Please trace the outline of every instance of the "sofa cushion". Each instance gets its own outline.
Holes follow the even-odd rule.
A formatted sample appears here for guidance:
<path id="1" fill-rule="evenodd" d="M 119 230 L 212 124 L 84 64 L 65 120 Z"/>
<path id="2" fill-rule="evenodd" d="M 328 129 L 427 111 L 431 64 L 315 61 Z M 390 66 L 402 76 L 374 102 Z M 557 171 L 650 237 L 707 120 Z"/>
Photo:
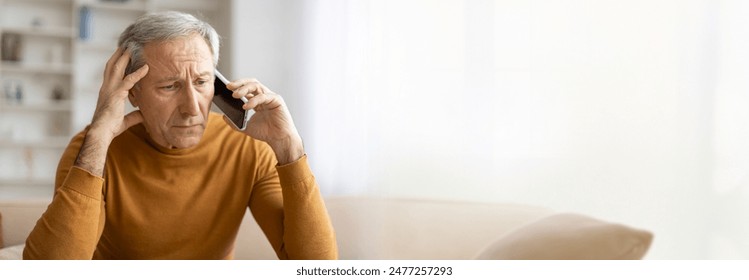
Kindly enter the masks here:
<path id="1" fill-rule="evenodd" d="M 23 251 L 25 246 L 24 244 L 20 244 L 20 245 L 11 246 L 9 247 L 0 249 L 0 260 L 21 260 L 22 258 Z"/>
<path id="2" fill-rule="evenodd" d="M 525 225 L 504 235 L 479 254 L 478 259 L 514 259 L 529 260 L 536 259 L 553 260 L 566 259 L 577 260 L 584 259 L 588 260 L 599 259 L 619 260 L 630 259 L 641 259 L 649 249 L 653 236 L 650 232 L 619 224 L 611 223 L 576 214 L 555 214 Z"/>

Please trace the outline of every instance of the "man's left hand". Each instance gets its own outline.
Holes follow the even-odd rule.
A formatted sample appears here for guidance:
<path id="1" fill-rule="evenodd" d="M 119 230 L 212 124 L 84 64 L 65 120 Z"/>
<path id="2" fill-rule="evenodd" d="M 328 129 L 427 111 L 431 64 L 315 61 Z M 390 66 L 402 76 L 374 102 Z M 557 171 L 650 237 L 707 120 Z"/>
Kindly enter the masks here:
<path id="1" fill-rule="evenodd" d="M 268 143 L 276 155 L 279 165 L 287 164 L 297 160 L 304 155 L 304 150 L 301 138 L 294 124 L 290 113 L 282 97 L 261 84 L 257 79 L 240 79 L 227 84 L 227 88 L 233 91 L 233 97 L 237 99 L 244 97 L 248 99 L 248 103 L 244 104 L 243 109 L 248 110 L 253 109 L 255 112 L 248 122 L 247 127 L 244 132 L 251 137 Z M 230 122 L 225 116 L 225 121 Z"/>

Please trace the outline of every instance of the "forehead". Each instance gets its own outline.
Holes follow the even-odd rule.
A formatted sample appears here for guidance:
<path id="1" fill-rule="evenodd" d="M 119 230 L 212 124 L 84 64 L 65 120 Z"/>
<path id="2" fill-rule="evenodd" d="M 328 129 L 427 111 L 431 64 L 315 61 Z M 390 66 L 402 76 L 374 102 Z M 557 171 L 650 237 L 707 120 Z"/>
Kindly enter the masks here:
<path id="1" fill-rule="evenodd" d="M 203 38 L 196 34 L 190 36 L 177 38 L 164 41 L 152 42 L 145 44 L 143 50 L 143 56 L 147 64 L 152 68 L 169 68 L 186 63 L 197 63 L 197 66 L 212 65 L 213 56 L 209 46 Z"/>

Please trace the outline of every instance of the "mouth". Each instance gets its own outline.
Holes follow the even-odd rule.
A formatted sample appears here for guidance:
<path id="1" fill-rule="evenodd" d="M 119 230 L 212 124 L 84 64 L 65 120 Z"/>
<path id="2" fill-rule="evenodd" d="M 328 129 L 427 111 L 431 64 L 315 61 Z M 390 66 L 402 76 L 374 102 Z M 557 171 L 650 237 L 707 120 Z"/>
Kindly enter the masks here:
<path id="1" fill-rule="evenodd" d="M 172 126 L 173 128 L 184 129 L 193 128 L 201 126 L 201 124 L 196 124 L 192 125 L 176 125 Z"/>

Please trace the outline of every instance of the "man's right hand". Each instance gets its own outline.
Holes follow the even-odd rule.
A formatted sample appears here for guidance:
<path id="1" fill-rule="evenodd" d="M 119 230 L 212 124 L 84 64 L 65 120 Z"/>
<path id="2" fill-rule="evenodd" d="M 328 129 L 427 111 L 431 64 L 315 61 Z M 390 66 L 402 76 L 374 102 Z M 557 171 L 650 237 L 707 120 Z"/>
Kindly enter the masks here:
<path id="1" fill-rule="evenodd" d="M 106 155 L 109 145 L 114 138 L 132 126 L 143 121 L 143 117 L 139 110 L 134 111 L 126 115 L 124 106 L 129 92 L 139 80 L 146 76 L 148 69 L 148 64 L 128 75 L 124 74 L 132 53 L 119 47 L 108 61 L 104 71 L 103 82 L 99 92 L 96 110 L 80 151 L 74 165 L 102 177 Z"/>
<path id="2" fill-rule="evenodd" d="M 103 140 L 110 141 L 117 136 L 132 126 L 143 121 L 143 117 L 139 110 L 134 111 L 126 115 L 124 113 L 124 107 L 128 94 L 129 90 L 133 88 L 135 84 L 147 74 L 149 65 L 145 65 L 139 69 L 124 77 L 125 70 L 130 59 L 131 55 L 130 51 L 118 48 L 107 63 L 104 71 L 103 82 L 100 90 L 96 109 L 92 121 L 89 134 L 94 133 Z"/>

